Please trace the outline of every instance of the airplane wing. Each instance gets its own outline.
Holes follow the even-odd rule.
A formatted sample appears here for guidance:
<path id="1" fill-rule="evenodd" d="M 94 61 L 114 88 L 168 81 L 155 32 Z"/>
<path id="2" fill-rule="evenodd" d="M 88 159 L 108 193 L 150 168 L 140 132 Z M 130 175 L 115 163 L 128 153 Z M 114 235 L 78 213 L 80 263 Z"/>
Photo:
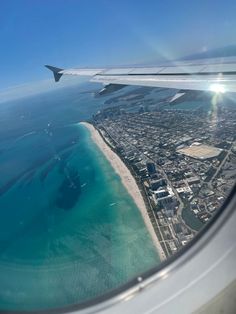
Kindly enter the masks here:
<path id="1" fill-rule="evenodd" d="M 140 67 L 133 67 L 95 68 L 80 68 L 62 69 L 47 65 L 45 66 L 52 71 L 56 82 L 64 75 L 90 76 L 90 81 L 102 83 L 110 87 L 110 88 L 113 92 L 116 88 L 111 88 L 111 86 L 117 85 L 117 90 L 127 85 L 134 85 L 155 87 L 170 88 L 185 90 L 195 90 L 219 92 L 236 92 L 236 57 L 229 57 L 227 58 L 207 59 L 201 60 L 176 62 L 172 62 L 168 64 L 163 64 L 158 66 Z"/>

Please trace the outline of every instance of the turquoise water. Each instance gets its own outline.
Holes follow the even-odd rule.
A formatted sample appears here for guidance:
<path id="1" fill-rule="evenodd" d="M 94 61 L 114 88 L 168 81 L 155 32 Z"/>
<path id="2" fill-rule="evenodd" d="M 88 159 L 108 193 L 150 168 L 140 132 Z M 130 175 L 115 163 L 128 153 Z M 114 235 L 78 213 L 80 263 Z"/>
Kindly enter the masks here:
<path id="1" fill-rule="evenodd" d="M 1 115 L 1 121 L 4 126 L 5 136 L 1 138 L 0 147 L 1 176 L 0 185 L 0 310 L 19 310 L 44 309 L 74 304 L 93 298 L 121 285 L 160 262 L 159 258 L 136 205 L 122 184 L 120 178 L 91 139 L 88 130 L 73 120 L 79 120 L 80 116 L 75 117 L 74 112 L 78 109 L 73 107 L 73 114 L 66 108 L 64 118 L 56 118 L 57 109 L 49 108 L 47 112 L 39 110 L 38 106 L 28 107 L 21 104 L 23 107 L 18 106 L 9 111 L 10 106 Z M 30 119 L 23 118 L 24 123 L 15 117 L 16 111 L 25 117 L 29 115 Z M 8 123 L 14 119 L 14 126 Z M 24 110 L 18 108 L 29 108 Z"/>

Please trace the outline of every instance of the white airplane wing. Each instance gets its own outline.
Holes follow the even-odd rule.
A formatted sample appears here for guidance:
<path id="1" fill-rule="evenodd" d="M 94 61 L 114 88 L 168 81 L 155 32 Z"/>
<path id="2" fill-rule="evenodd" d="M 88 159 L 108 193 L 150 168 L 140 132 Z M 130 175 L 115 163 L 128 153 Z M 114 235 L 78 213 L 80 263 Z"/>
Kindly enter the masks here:
<path id="1" fill-rule="evenodd" d="M 157 66 L 139 67 L 96 68 L 80 68 L 62 69 L 47 65 L 45 66 L 54 73 L 55 81 L 59 81 L 62 75 L 70 75 L 89 76 L 91 81 L 102 83 L 109 86 L 116 84 L 121 88 L 125 85 L 134 85 L 155 87 L 170 88 L 185 90 L 197 90 L 219 92 L 236 92 L 236 58 L 232 57 L 227 58 L 207 59 L 202 60 L 174 62 Z"/>

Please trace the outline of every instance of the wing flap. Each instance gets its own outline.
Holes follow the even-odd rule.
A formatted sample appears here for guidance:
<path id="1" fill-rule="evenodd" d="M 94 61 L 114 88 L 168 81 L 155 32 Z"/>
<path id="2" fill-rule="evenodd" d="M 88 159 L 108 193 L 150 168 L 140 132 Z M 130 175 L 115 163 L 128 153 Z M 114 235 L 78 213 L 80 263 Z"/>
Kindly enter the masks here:
<path id="1" fill-rule="evenodd" d="M 139 75 L 128 76 L 130 75 L 122 76 L 115 76 L 95 75 L 90 81 L 103 83 L 108 84 L 114 84 L 135 85 L 155 87 L 168 88 L 188 90 L 206 90 L 214 91 L 214 86 L 220 85 L 222 91 L 227 92 L 236 92 L 236 76 L 229 76 L 210 75 L 206 77 L 205 75 L 164 75 L 147 75 L 143 76 Z"/>

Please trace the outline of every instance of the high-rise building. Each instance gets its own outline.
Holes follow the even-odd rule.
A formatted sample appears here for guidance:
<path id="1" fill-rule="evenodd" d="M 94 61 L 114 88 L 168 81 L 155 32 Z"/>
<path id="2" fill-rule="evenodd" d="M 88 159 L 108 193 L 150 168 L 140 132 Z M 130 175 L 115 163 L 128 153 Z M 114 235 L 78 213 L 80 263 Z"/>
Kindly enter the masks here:
<path id="1" fill-rule="evenodd" d="M 150 176 L 155 173 L 156 173 L 156 168 L 154 163 L 152 162 L 147 162 L 146 167 L 147 165 L 147 169 L 149 176 Z"/>

